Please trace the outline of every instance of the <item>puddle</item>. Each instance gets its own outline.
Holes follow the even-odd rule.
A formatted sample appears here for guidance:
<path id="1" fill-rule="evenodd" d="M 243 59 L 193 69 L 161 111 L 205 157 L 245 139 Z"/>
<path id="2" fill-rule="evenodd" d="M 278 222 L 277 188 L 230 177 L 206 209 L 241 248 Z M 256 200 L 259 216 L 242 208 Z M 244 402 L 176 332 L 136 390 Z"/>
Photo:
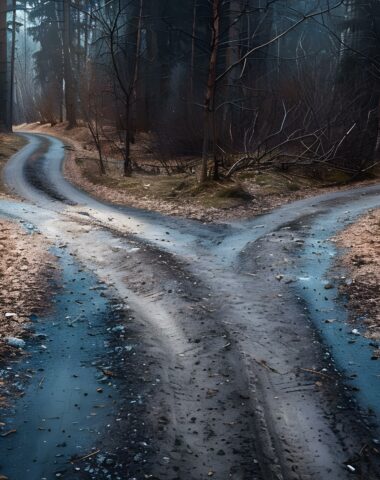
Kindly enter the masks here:
<path id="1" fill-rule="evenodd" d="M 96 277 L 80 268 L 65 251 L 54 249 L 54 254 L 59 255 L 64 287 L 58 290 L 52 311 L 44 318 L 33 317 L 33 329 L 38 335 L 27 343 L 27 351 L 32 355 L 18 364 L 13 364 L 13 369 L 18 369 L 21 377 L 27 372 L 33 372 L 25 387 L 24 396 L 16 401 L 14 408 L 2 413 L 2 420 L 7 424 L 3 431 L 17 430 L 17 432 L 0 439 L 1 445 L 1 473 L 13 480 L 22 480 L 29 478 L 36 480 L 63 477 L 72 479 L 81 478 L 76 466 L 69 463 L 71 457 L 88 455 L 101 436 L 107 435 L 107 426 L 111 420 L 116 392 L 114 385 L 103 384 L 99 381 L 104 375 L 97 368 L 96 361 L 107 343 L 106 323 L 110 313 L 110 307 L 101 291 L 93 287 L 98 285 Z"/>
<path id="2" fill-rule="evenodd" d="M 329 285 L 327 279 L 331 276 L 330 269 L 338 252 L 333 243 L 328 240 L 337 232 L 344 227 L 344 223 L 353 220 L 348 218 L 346 214 L 337 219 L 336 213 L 317 219 L 316 223 L 311 226 L 304 244 L 304 253 L 300 262 L 302 267 L 298 270 L 298 283 L 297 290 L 299 294 L 306 303 L 312 319 L 328 346 L 335 366 L 347 376 L 347 385 L 355 390 L 355 398 L 359 401 L 361 408 L 375 413 L 380 420 L 380 404 L 379 400 L 380 384 L 380 361 L 371 360 L 373 349 L 370 345 L 371 341 L 359 335 L 351 332 L 356 328 L 360 331 L 360 326 L 348 323 L 348 313 L 335 285 Z M 321 229 L 319 222 L 323 222 L 323 228 Z"/>

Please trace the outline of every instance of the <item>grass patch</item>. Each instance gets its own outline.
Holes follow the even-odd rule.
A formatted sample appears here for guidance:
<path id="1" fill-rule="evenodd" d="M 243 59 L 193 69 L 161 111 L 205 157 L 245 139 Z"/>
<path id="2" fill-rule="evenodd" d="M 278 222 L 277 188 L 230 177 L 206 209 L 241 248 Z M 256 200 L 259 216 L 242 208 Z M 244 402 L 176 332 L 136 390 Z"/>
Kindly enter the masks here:
<path id="1" fill-rule="evenodd" d="M 335 169 L 331 168 L 332 169 L 326 169 L 321 175 L 321 179 L 324 184 L 344 183 L 349 182 L 352 176 L 352 175 L 347 173 L 340 170 Z"/>
<path id="2" fill-rule="evenodd" d="M 278 170 L 273 170 L 261 172 L 253 171 L 247 171 L 237 174 L 233 180 L 210 181 L 199 185 L 195 175 L 183 174 L 178 174 L 170 176 L 134 173 L 132 177 L 124 177 L 115 171 L 103 176 L 99 174 L 98 167 L 94 159 L 81 160 L 80 168 L 91 183 L 104 186 L 142 199 L 168 201 L 179 204 L 187 203 L 208 208 L 227 209 L 247 204 L 255 198 L 263 198 L 274 196 L 286 196 L 312 188 L 323 187 L 331 183 L 346 181 L 348 176 L 340 171 L 332 168 L 324 170 L 324 175 L 319 177 L 315 172 L 304 168 L 293 167 L 286 171 Z"/>
<path id="3" fill-rule="evenodd" d="M 239 182 L 229 181 L 224 183 L 211 181 L 201 185 L 197 181 L 196 177 L 184 174 L 178 174 L 169 176 L 165 175 L 142 175 L 135 172 L 132 177 L 125 177 L 114 174 L 101 175 L 95 162 L 91 159 L 81 160 L 81 164 L 77 163 L 81 168 L 86 178 L 93 184 L 106 187 L 135 196 L 152 200 L 165 200 L 177 203 L 182 203 L 186 201 L 199 204 L 206 207 L 221 208 L 225 209 L 240 205 L 252 199 L 252 197 Z"/>
<path id="4" fill-rule="evenodd" d="M 206 207 L 226 209 L 238 206 L 252 200 L 252 196 L 249 193 L 241 184 L 230 181 L 227 183 L 213 182 L 209 182 L 203 185 L 196 184 L 194 180 L 194 186 L 189 192 L 192 197 L 196 197 L 200 204 Z"/>
<path id="5" fill-rule="evenodd" d="M 245 201 L 248 201 L 252 199 L 252 197 L 241 185 L 237 184 L 226 188 L 220 189 L 222 190 L 217 191 L 216 195 L 218 198 L 231 199 L 237 199 Z"/>
<path id="6" fill-rule="evenodd" d="M 255 184 L 261 187 L 263 195 L 282 194 L 296 192 L 311 186 L 315 186 L 315 180 L 298 177 L 291 174 L 284 174 L 280 172 L 272 171 L 257 174 L 253 180 Z"/>

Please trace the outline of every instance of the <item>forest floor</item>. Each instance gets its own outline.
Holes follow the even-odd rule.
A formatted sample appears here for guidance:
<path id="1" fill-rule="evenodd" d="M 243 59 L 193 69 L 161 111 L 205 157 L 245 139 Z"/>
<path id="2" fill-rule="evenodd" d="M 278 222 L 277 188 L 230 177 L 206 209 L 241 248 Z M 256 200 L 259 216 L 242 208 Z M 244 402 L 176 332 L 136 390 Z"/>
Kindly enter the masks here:
<path id="1" fill-rule="evenodd" d="M 345 252 L 340 262 L 348 273 L 348 280 L 341 287 L 342 292 L 348 295 L 351 318 L 353 322 L 364 327 L 365 336 L 374 340 L 380 340 L 380 209 L 376 209 L 363 216 L 357 221 L 341 232 L 336 238 L 338 245 L 344 248 Z M 374 354 L 380 358 L 380 350 L 377 349 Z"/>
<path id="2" fill-rule="evenodd" d="M 129 178 L 121 176 L 121 165 L 114 150 L 109 154 L 115 156 L 108 159 L 107 175 L 100 175 L 95 147 L 88 129 L 84 126 L 68 131 L 65 124 L 59 124 L 53 127 L 49 125 L 31 124 L 18 126 L 19 130 L 52 135 L 65 141 L 69 155 L 65 167 L 65 175 L 70 181 L 94 196 L 105 201 L 158 212 L 169 215 L 175 215 L 207 222 L 220 222 L 236 219 L 248 218 L 267 213 L 280 206 L 293 201 L 318 195 L 325 192 L 348 188 L 344 183 L 341 187 L 337 183 L 347 180 L 345 173 L 334 171 L 324 172 L 320 179 L 309 177 L 305 171 L 292 172 L 270 171 L 261 173 L 249 171 L 238 174 L 233 181 L 213 182 L 200 187 L 194 174 L 173 174 L 135 173 Z M 139 166 L 155 165 L 162 170 L 162 164 L 153 158 L 152 154 L 146 146 L 147 139 L 143 138 L 139 144 L 132 146 L 132 158 Z M 358 186 L 378 181 L 375 178 L 355 183 Z"/>
<path id="3" fill-rule="evenodd" d="M 27 223 L 18 224 L 13 221 L 0 219 L 0 361 L 3 365 L 23 353 L 24 339 L 32 334 L 29 328 L 31 315 L 40 313 L 49 306 L 49 298 L 52 278 L 56 276 L 56 267 L 53 257 L 48 253 L 49 244 L 38 232 L 30 229 Z M 25 139 L 16 135 L 0 134 L 0 176 L 5 165 L 11 156 L 26 144 Z M 4 393 L 10 386 L 3 380 L 0 384 L 0 405 L 7 400 Z M 10 195 L 3 182 L 0 182 L 0 198 L 6 198 Z"/>
<path id="4" fill-rule="evenodd" d="M 33 231 L 29 231 L 26 223 L 19 225 L 6 220 L 0 220 L 0 357 L 0 362 L 16 357 L 21 353 L 24 343 L 22 339 L 30 334 L 27 328 L 32 314 L 37 314 L 48 306 L 50 293 L 49 282 L 55 274 L 55 264 L 53 258 L 48 251 L 48 245 L 39 233 Z"/>
<path id="5" fill-rule="evenodd" d="M 16 153 L 20 148 L 26 144 L 26 140 L 21 137 L 13 135 L 0 134 L 0 175 L 1 177 L 3 167 L 7 162 L 10 156 Z M 5 192 L 5 190 L 2 182 L 0 182 L 0 195 L 3 195 Z"/>

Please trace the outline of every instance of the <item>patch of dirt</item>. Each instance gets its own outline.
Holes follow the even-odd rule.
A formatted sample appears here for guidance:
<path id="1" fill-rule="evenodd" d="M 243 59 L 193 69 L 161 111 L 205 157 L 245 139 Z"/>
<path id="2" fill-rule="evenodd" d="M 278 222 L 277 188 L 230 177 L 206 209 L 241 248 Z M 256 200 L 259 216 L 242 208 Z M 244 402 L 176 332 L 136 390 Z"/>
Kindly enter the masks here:
<path id="1" fill-rule="evenodd" d="M 64 171 L 65 175 L 71 182 L 92 195 L 107 202 L 155 211 L 165 214 L 185 217 L 208 222 L 222 222 L 228 220 L 248 218 L 267 213 L 276 208 L 290 202 L 349 187 L 326 186 L 326 184 L 347 180 L 341 172 L 324 172 L 320 180 L 312 179 L 303 172 L 294 173 L 277 171 L 265 172 L 241 172 L 233 181 L 215 182 L 200 186 L 194 174 L 175 174 L 171 175 L 134 173 L 130 178 L 122 176 L 121 161 L 114 152 L 108 152 L 111 156 L 108 161 L 107 175 L 101 175 L 94 146 L 88 129 L 84 126 L 68 130 L 65 123 L 53 126 L 36 124 L 20 125 L 18 130 L 49 134 L 61 139 L 68 145 L 67 149 L 68 153 Z M 136 163 L 160 164 L 159 160 L 153 158 L 152 152 L 147 153 L 141 145 L 135 144 L 132 148 L 132 157 Z M 378 180 L 357 182 L 356 185 L 367 185 Z"/>
<path id="2" fill-rule="evenodd" d="M 1 176 L 3 167 L 4 167 L 10 156 L 14 155 L 17 151 L 23 147 L 26 143 L 25 139 L 13 134 L 0 134 L 0 178 Z M 5 194 L 5 190 L 1 181 L 0 184 L 0 198 Z"/>
<path id="3" fill-rule="evenodd" d="M 4 220 L 0 220 L 0 349 L 0 363 L 6 362 L 22 353 L 22 349 L 17 346 L 12 346 L 9 337 L 13 337 L 21 340 L 29 335 L 27 327 L 31 314 L 38 314 L 48 305 L 50 285 L 49 280 L 56 276 L 56 267 L 53 256 L 46 251 L 48 246 L 38 233 L 30 233 L 19 226 Z"/>
<path id="4" fill-rule="evenodd" d="M 353 320 L 359 317 L 365 328 L 365 335 L 369 338 L 375 340 L 380 340 L 380 209 L 371 211 L 361 218 L 338 235 L 335 239 L 339 245 L 343 247 L 347 250 L 342 259 L 343 264 L 349 273 L 349 281 L 341 286 L 343 293 L 347 294 L 349 299 L 349 307 Z M 380 359 L 380 350 L 378 350 L 379 357 Z"/>

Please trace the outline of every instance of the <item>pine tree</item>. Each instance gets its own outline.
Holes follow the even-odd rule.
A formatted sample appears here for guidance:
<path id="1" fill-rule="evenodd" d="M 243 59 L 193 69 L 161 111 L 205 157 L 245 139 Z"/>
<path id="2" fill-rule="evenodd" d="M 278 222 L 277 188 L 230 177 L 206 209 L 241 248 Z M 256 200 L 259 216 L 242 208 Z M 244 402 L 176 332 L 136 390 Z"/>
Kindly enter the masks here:
<path id="1" fill-rule="evenodd" d="M 40 0 L 33 0 L 31 3 L 33 8 L 30 9 L 29 20 L 34 24 L 28 29 L 34 41 L 40 43 L 40 49 L 34 54 L 36 74 L 36 86 L 40 93 L 40 114 L 43 120 L 53 124 L 62 119 L 63 89 L 63 56 L 62 33 L 62 19 L 63 13 L 61 1 L 51 2 L 44 2 Z"/>

